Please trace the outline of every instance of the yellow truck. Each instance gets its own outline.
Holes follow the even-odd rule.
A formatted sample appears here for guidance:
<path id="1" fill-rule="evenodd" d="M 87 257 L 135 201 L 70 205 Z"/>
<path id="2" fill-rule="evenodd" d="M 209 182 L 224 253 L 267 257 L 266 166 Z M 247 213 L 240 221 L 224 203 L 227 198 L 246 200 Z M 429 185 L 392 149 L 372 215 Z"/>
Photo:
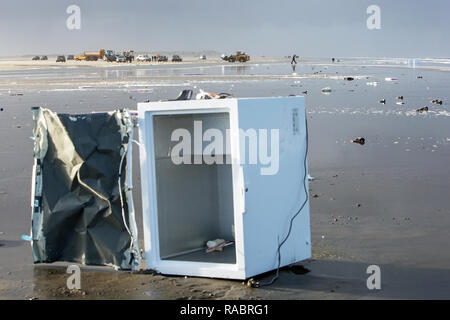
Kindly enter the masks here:
<path id="1" fill-rule="evenodd" d="M 231 62 L 237 62 L 235 61 L 242 62 L 246 62 L 250 60 L 250 56 L 246 54 L 247 53 L 241 51 L 237 51 L 236 54 L 233 54 L 229 56 L 224 55 L 223 54 L 221 58 L 226 61 Z"/>
<path id="2" fill-rule="evenodd" d="M 105 54 L 105 50 L 103 49 L 102 49 L 98 51 L 86 51 L 82 54 L 84 55 L 75 56 L 74 59 L 74 60 L 83 61 L 93 61 L 102 60 Z"/>

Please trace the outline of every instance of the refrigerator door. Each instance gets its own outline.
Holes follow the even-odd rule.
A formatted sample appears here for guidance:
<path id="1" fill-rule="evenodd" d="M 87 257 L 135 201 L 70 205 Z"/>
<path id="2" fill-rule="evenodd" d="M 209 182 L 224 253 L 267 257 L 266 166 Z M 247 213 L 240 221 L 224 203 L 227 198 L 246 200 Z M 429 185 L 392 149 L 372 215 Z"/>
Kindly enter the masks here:
<path id="1" fill-rule="evenodd" d="M 35 263 L 49 263 L 59 261 L 74 262 L 89 265 L 106 265 L 121 269 L 139 270 L 140 266 L 140 253 L 138 245 L 138 237 L 131 192 L 131 148 L 133 127 L 127 110 L 104 113 L 80 114 L 58 114 L 44 108 L 33 108 L 34 132 L 34 160 L 32 190 L 32 248 Z"/>
<path id="2" fill-rule="evenodd" d="M 245 194 L 245 213 L 243 217 L 243 224 L 246 276 L 250 277 L 309 258 L 311 256 L 309 210 L 307 159 L 307 127 L 304 101 L 304 97 L 288 97 L 282 98 L 238 99 L 239 126 L 241 130 L 240 143 L 241 159 L 246 159 L 242 165 Z"/>

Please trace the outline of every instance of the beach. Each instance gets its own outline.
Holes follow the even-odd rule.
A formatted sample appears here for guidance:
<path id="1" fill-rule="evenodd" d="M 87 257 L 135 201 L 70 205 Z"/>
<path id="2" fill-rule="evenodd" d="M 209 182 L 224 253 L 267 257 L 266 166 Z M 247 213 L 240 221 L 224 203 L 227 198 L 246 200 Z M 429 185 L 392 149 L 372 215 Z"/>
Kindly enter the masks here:
<path id="1" fill-rule="evenodd" d="M 447 247 L 450 222 L 450 72 L 448 59 L 424 59 L 420 65 L 412 67 L 406 58 L 349 58 L 333 64 L 330 59 L 300 59 L 294 71 L 288 58 L 257 58 L 245 63 L 228 63 L 215 58 L 202 61 L 192 57 L 180 63 L 144 63 L 70 62 L 63 64 L 50 61 L 34 61 L 22 58 L 0 60 L 0 131 L 1 135 L 0 164 L 0 299 L 369 299 L 450 299 L 450 251 Z M 30 233 L 31 221 L 30 193 L 33 153 L 31 106 L 40 106 L 62 113 L 86 113 L 127 108 L 135 111 L 137 102 L 173 99 L 184 89 L 211 92 L 227 92 L 238 98 L 301 95 L 305 96 L 309 128 L 309 174 L 314 178 L 309 182 L 311 211 L 312 259 L 298 263 L 310 272 L 298 275 L 295 267 L 280 270 L 280 278 L 271 286 L 253 289 L 241 281 L 163 276 L 142 272 L 116 271 L 108 267 L 82 266 L 82 291 L 69 291 L 66 286 L 66 263 L 34 265 L 29 242 L 21 241 L 21 235 Z M 134 199 L 142 248 L 142 214 L 140 194 L 139 151 L 136 147 L 133 157 Z M 372 265 L 379 265 L 381 272 L 381 290 L 369 290 L 366 284 L 367 268 Z M 270 280 L 273 274 L 267 274 L 255 279 L 262 282 Z M 365 137 L 364 146 L 350 141 L 359 137 Z M 429 107 L 427 112 L 416 112 L 425 106 Z M 436 99 L 443 100 L 442 104 L 431 103 Z M 321 92 L 327 86 L 332 92 Z"/>

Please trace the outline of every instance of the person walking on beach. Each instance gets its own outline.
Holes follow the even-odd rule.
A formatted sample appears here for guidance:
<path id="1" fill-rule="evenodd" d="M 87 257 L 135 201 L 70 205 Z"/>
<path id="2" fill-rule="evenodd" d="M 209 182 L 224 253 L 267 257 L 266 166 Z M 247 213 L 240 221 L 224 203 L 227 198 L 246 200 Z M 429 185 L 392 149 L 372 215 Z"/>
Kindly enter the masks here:
<path id="1" fill-rule="evenodd" d="M 296 54 L 294 54 L 292 58 L 291 63 L 292 65 L 297 64 L 296 58 Z"/>
<path id="2" fill-rule="evenodd" d="M 296 58 L 296 54 L 294 54 L 291 61 L 291 64 L 293 72 L 295 73 L 296 65 L 297 63 Z"/>

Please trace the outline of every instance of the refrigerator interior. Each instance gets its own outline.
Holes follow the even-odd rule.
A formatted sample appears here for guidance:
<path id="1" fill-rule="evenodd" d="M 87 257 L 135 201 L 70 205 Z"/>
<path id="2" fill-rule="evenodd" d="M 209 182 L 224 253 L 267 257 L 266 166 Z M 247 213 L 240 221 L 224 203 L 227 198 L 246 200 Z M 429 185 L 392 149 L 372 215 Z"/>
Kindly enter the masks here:
<path id="1" fill-rule="evenodd" d="M 225 141 L 229 141 L 228 132 L 230 125 L 229 114 L 225 112 L 213 112 L 209 113 L 201 113 L 158 115 L 153 115 L 153 128 L 156 184 L 159 251 L 161 260 L 203 262 L 236 264 L 236 255 L 234 245 L 229 246 L 220 251 L 205 253 L 206 242 L 210 240 L 219 239 L 234 241 L 234 216 L 232 167 L 227 160 L 231 158 L 225 146 Z M 194 149 L 195 139 L 199 139 L 198 131 L 198 126 L 201 122 L 202 134 L 209 129 L 216 129 L 216 134 L 219 130 L 224 141 L 222 150 L 218 149 L 214 154 L 222 163 L 206 164 L 198 149 Z M 189 157 L 191 164 L 175 164 L 171 156 L 172 151 L 181 140 L 171 141 L 172 133 L 177 129 L 185 129 L 190 133 L 191 151 L 178 153 Z M 200 135 L 201 151 L 212 141 L 204 141 Z M 195 164 L 194 159 L 202 163 Z M 197 127 L 194 131 L 194 121 Z"/>

